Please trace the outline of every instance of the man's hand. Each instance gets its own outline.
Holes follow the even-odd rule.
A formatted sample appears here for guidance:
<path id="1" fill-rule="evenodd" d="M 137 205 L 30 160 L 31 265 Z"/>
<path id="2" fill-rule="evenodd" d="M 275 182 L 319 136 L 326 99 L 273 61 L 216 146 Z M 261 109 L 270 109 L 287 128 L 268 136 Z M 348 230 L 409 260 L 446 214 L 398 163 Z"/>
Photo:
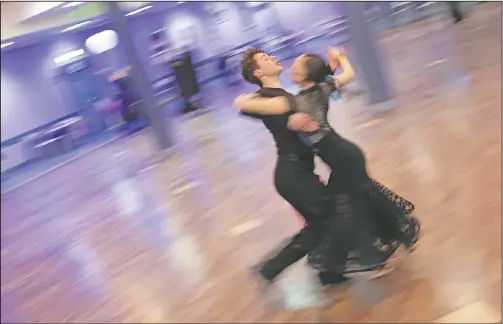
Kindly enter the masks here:
<path id="1" fill-rule="evenodd" d="M 244 94 L 240 95 L 235 99 L 234 104 L 240 112 L 243 109 L 245 104 L 251 99 L 259 97 L 259 95 L 254 93 L 252 94 Z"/>
<path id="2" fill-rule="evenodd" d="M 291 130 L 297 132 L 313 132 L 319 129 L 319 124 L 311 118 L 308 114 L 304 113 L 297 113 L 293 114 L 289 117 L 287 127 Z"/>

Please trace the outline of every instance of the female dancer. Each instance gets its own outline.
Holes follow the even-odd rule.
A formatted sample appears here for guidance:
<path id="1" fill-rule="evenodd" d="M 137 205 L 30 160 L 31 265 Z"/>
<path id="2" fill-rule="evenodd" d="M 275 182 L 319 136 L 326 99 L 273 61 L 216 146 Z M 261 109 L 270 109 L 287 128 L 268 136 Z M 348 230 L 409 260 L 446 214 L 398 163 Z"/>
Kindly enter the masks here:
<path id="1" fill-rule="evenodd" d="M 405 218 L 402 210 L 393 204 L 378 190 L 373 185 L 366 172 L 365 159 L 361 150 L 354 144 L 339 136 L 330 126 L 327 120 L 329 97 L 332 92 L 339 89 L 353 79 L 354 75 L 351 65 L 343 54 L 339 53 L 337 60 L 343 70 L 342 74 L 323 82 L 326 76 L 326 64 L 319 56 L 311 54 L 303 55 L 296 59 L 291 69 L 293 81 L 301 86 L 302 92 L 297 97 L 258 98 L 254 95 L 241 96 L 236 99 L 235 103 L 242 112 L 270 115 L 284 114 L 290 112 L 304 112 L 310 114 L 320 127 L 310 132 L 301 134 L 302 138 L 321 159 L 332 168 L 336 181 L 328 185 L 336 200 L 337 214 L 322 242 L 308 257 L 310 264 L 321 271 L 331 271 L 339 273 L 362 271 L 379 267 L 395 250 L 382 243 L 379 237 L 376 220 L 371 214 L 377 210 L 383 217 L 394 216 L 389 221 L 389 226 L 394 222 L 400 226 L 398 233 L 400 241 L 407 247 L 412 247 L 418 239 L 419 223 L 413 218 Z M 349 267 L 346 263 L 349 251 L 355 253 L 349 258 L 353 261 Z"/>

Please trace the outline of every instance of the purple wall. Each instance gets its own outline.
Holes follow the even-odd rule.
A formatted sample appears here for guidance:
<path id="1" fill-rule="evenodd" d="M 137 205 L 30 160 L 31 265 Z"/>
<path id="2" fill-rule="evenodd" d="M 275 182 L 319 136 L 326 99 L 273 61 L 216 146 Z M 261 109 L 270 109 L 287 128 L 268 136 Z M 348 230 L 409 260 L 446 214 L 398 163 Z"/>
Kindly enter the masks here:
<path id="1" fill-rule="evenodd" d="M 18 49 L 2 52 L 1 63 L 1 141 L 6 140 L 76 111 L 80 107 L 75 107 L 73 99 L 67 92 L 64 83 L 56 81 L 54 77 L 54 57 L 75 49 L 85 48 L 84 44 L 86 39 L 93 34 L 108 28 L 104 27 L 87 30 L 72 34 L 63 34 L 55 39 Z M 107 68 L 115 70 L 128 64 L 126 58 L 120 50 L 115 49 L 108 52 L 92 56 L 91 61 L 97 71 Z M 104 85 L 108 85 L 105 75 L 101 79 Z M 104 94 L 112 89 L 104 87 Z"/>
<path id="2" fill-rule="evenodd" d="M 298 31 L 307 29 L 319 22 L 331 16 L 339 15 L 343 9 L 344 3 L 340 2 L 309 2 L 273 2 L 274 8 L 281 24 L 286 30 Z"/>
<path id="3" fill-rule="evenodd" d="M 161 12 L 150 14 L 133 18 L 127 21 L 127 25 L 128 33 L 131 35 L 133 44 L 139 56 L 143 66 L 151 80 L 161 77 L 164 73 L 150 64 L 149 58 L 152 54 L 151 49 L 152 44 L 149 35 L 153 32 L 162 29 L 165 13 Z M 119 48 L 122 50 L 120 43 Z"/>
<path id="4" fill-rule="evenodd" d="M 56 38 L 18 49 L 1 52 L 1 140 L 4 141 L 73 112 L 79 108 L 74 106 L 71 96 L 65 91 L 65 84 L 57 83 L 53 78 L 53 57 L 69 50 L 81 48 L 85 49 L 84 42 L 91 35 L 106 29 L 113 29 L 110 23 L 92 29 L 62 34 Z M 243 19 L 243 15 L 250 15 L 242 9 L 243 4 L 229 2 L 213 3 L 187 3 L 165 11 L 148 13 L 127 20 L 128 31 L 137 50 L 143 66 L 152 80 L 167 73 L 151 66 L 148 57 L 152 55 L 149 34 L 166 27 L 166 36 L 174 43 L 181 42 L 180 35 L 188 25 L 192 25 L 196 44 L 201 49 L 196 60 L 211 56 L 260 36 L 260 28 L 243 30 L 249 20 Z M 281 3 L 274 3 L 268 14 L 253 16 L 256 24 L 264 24 L 261 20 L 276 21 L 286 30 L 297 31 L 308 28 L 320 20 L 337 14 L 341 4 L 333 2 L 324 3 L 296 2 Z M 115 49 L 98 55 L 91 56 L 92 65 L 98 70 L 109 69 L 108 73 L 103 76 L 103 87 L 106 94 L 110 92 L 106 79 L 112 72 L 129 65 L 120 44 Z M 210 14 L 216 7 L 220 12 L 221 24 L 215 25 L 215 15 Z"/>
<path id="5" fill-rule="evenodd" d="M 1 135 L 2 141 L 45 123 L 53 120 L 55 116 L 60 116 L 69 113 L 60 92 L 60 87 L 55 85 L 51 78 L 47 60 L 50 44 L 44 43 L 29 48 L 10 51 L 6 53 L 2 53 L 1 66 Z"/>

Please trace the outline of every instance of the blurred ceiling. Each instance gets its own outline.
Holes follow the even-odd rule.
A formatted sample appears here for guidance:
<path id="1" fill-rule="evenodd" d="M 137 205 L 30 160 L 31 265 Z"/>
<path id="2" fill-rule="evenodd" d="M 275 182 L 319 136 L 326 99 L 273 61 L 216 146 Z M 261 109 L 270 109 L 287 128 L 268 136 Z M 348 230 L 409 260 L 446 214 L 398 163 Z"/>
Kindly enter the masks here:
<path id="1" fill-rule="evenodd" d="M 88 20 L 107 13 L 107 2 L 101 2 L 20 2 L 19 1 L 1 1 L 1 39 L 2 41 L 28 34 L 58 27 L 70 25 L 79 22 Z M 146 5 L 148 2 L 120 2 L 119 5 L 124 11 L 131 11 Z"/>

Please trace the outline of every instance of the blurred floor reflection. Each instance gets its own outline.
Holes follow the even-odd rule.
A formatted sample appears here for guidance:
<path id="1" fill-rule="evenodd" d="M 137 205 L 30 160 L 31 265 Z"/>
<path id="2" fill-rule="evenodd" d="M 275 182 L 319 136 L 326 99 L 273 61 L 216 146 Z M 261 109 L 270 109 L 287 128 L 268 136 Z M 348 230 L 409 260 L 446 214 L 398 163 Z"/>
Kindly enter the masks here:
<path id="1" fill-rule="evenodd" d="M 360 96 L 333 103 L 330 119 L 342 134 L 358 142 L 367 154 L 371 174 L 415 202 L 425 232 L 417 250 L 396 272 L 373 283 L 357 277 L 352 285 L 328 293 L 335 297 L 335 304 L 321 307 L 318 292 L 308 270 L 301 265 L 295 266 L 280 284 L 289 310 L 272 310 L 265 307 L 246 271 L 269 247 L 300 227 L 289 206 L 275 193 L 271 179 L 275 156 L 272 140 L 260 124 L 237 116 L 230 104 L 233 98 L 229 96 L 213 101 L 217 108 L 206 115 L 178 121 L 179 153 L 156 165 L 150 160 L 151 142 L 146 132 L 115 142 L 2 196 L 1 296 L 2 322 L 285 322 L 459 322 L 468 318 L 481 322 L 501 321 L 501 4 L 489 4 L 478 7 L 462 24 L 451 26 L 439 19 L 422 22 L 382 35 L 381 43 L 390 56 L 387 61 L 394 90 L 400 101 L 400 109 L 378 116 L 365 112 L 364 97 Z M 319 166 L 320 174 L 327 175 L 326 168 Z"/>

